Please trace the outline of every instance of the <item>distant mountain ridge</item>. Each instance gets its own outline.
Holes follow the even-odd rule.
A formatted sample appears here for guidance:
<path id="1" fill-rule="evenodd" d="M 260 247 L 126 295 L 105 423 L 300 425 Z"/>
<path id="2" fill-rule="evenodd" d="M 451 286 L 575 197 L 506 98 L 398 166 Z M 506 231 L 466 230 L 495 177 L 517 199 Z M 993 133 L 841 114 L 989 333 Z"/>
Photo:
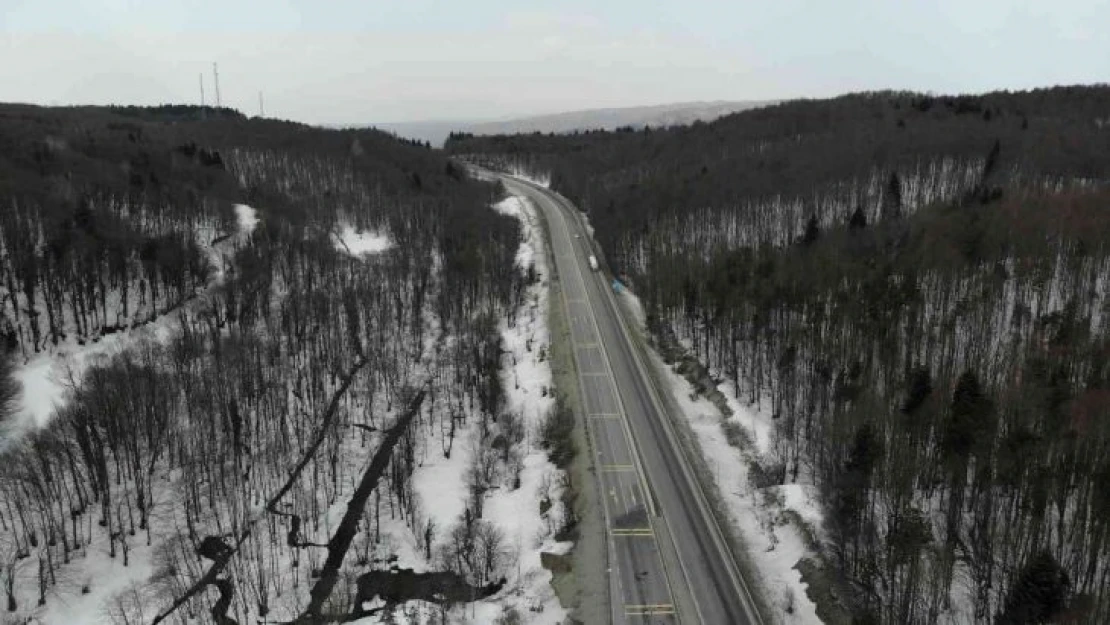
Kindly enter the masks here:
<path id="1" fill-rule="evenodd" d="M 402 137 L 426 141 L 440 147 L 451 132 L 464 132 L 476 135 L 516 134 L 537 132 L 550 133 L 562 133 L 598 129 L 608 130 L 629 126 L 637 128 L 682 125 L 700 121 L 710 121 L 729 114 L 772 104 L 772 101 L 705 101 L 629 107 L 590 109 L 496 121 L 422 121 L 373 124 L 374 127 L 394 133 Z"/>

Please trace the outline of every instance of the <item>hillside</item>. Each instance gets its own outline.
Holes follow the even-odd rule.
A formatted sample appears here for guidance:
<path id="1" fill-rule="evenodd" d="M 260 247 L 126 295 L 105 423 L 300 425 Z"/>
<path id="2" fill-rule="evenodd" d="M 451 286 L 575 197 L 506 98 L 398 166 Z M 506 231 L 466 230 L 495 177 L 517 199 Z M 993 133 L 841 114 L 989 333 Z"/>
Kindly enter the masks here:
<path id="1" fill-rule="evenodd" d="M 740 101 L 712 101 L 615 108 L 592 109 L 495 121 L 453 121 L 406 122 L 375 124 L 377 128 L 394 133 L 401 137 L 430 142 L 433 147 L 441 147 L 451 133 L 458 132 L 479 135 L 519 134 L 539 132 L 560 134 L 593 130 L 612 130 L 622 127 L 664 127 L 690 124 L 696 121 L 709 121 L 735 112 L 768 105 L 770 102 Z"/>
<path id="2" fill-rule="evenodd" d="M 664 127 L 690 124 L 696 121 L 711 121 L 722 116 L 740 111 L 767 105 L 767 102 L 741 102 L 715 101 L 711 102 L 695 102 L 629 107 L 593 109 L 519 118 L 505 121 L 473 124 L 462 130 L 476 135 L 521 134 L 537 132 L 562 134 L 576 131 L 597 130 L 612 130 L 622 127 L 630 127 L 638 129 L 645 127 Z"/>
<path id="3" fill-rule="evenodd" d="M 815 557 L 834 574 L 833 592 L 860 623 L 1025 623 L 1056 619 L 1095 624 L 1110 621 L 1110 455 L 1110 296 L 1110 87 L 1092 85 L 954 97 L 888 91 L 782 103 L 689 127 L 549 136 L 452 137 L 446 149 L 462 159 L 543 179 L 586 211 L 611 268 L 640 296 L 656 344 L 686 372 L 706 368 L 695 389 L 762 416 L 756 425 L 732 415 L 719 426 L 745 468 L 751 492 L 772 492 L 787 484 L 816 489 L 824 503 L 823 522 L 813 527 Z"/>
<path id="4" fill-rule="evenodd" d="M 502 198 L 495 186 L 468 179 L 441 154 L 374 130 L 333 131 L 199 107 L 51 108 L 0 104 L 0 324 L 6 373 L 0 386 L 0 585 L 10 619 L 48 623 L 343 621 L 403 614 L 413 622 L 461 620 L 462 606 L 490 621 L 522 611 L 543 612 L 539 622 L 556 622 L 563 615 L 539 563 L 541 550 L 561 550 L 568 525 L 558 471 L 540 446 L 542 421 L 553 407 L 542 304 L 542 244 L 526 210 Z M 381 576 L 411 582 L 386 591 Z"/>

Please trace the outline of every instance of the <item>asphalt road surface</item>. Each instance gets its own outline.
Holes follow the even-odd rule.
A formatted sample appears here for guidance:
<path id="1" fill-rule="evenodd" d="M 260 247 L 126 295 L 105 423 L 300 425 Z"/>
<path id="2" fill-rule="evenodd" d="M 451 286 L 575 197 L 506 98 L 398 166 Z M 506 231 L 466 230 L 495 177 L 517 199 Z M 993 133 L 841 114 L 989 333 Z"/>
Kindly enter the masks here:
<path id="1" fill-rule="evenodd" d="M 501 179 L 511 193 L 529 198 L 546 216 L 563 298 L 551 304 L 566 306 L 587 426 L 604 509 L 609 548 L 612 617 L 614 623 L 762 624 L 753 600 L 664 410 L 668 403 L 646 371 L 650 364 L 632 339 L 611 287 L 611 278 L 603 271 L 592 271 L 587 261 L 592 246 L 579 211 L 562 197 L 536 185 L 504 175 Z"/>

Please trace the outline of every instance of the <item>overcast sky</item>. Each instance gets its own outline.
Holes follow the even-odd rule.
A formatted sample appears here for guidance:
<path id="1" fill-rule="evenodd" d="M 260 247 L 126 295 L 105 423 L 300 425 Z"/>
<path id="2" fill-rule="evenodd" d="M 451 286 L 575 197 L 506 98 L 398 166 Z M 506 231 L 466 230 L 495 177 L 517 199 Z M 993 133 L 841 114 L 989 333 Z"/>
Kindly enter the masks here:
<path id="1" fill-rule="evenodd" d="M 587 108 L 704 100 L 753 100 L 828 96 L 850 91 L 890 88 L 955 92 L 1110 81 L 1110 0 L 1005 1 L 1001 0 L 565 0 L 557 1 L 429 0 L 0 0 L 0 100 L 49 104 L 198 102 L 200 73 L 212 98 L 211 61 L 218 61 L 223 104 L 256 114 L 258 91 L 264 91 L 266 115 L 316 123 L 360 123 L 440 119 L 486 119 Z"/>

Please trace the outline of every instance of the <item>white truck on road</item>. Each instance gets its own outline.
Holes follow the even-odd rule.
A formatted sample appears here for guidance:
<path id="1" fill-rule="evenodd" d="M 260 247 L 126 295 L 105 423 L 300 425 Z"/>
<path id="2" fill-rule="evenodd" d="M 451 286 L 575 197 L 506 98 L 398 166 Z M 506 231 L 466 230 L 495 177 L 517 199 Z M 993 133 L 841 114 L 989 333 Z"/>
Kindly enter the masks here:
<path id="1" fill-rule="evenodd" d="M 596 271 L 599 269 L 599 265 L 596 256 L 591 253 L 588 257 L 588 262 L 591 270 Z"/>

